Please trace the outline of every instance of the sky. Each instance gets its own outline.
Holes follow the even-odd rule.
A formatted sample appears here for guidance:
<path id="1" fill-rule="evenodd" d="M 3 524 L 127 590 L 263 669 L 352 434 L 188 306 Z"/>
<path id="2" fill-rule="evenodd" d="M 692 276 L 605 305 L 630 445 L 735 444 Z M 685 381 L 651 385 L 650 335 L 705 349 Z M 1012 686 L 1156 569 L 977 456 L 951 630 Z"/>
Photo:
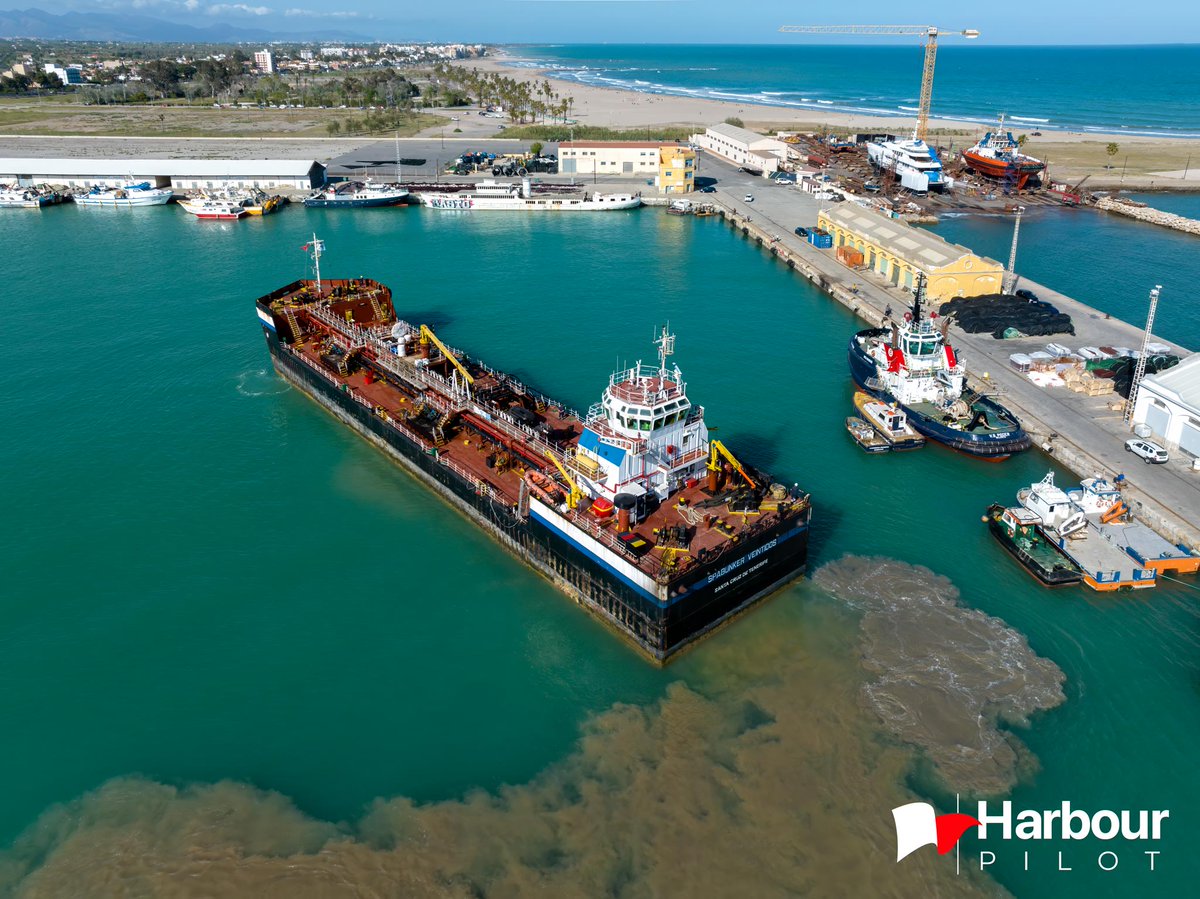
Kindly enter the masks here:
<path id="1" fill-rule="evenodd" d="M 55 14 L 70 11 L 132 13 L 200 25 L 222 22 L 284 32 L 335 30 L 381 39 L 517 43 L 563 42 L 568 43 L 776 43 L 802 40 L 832 43 L 840 39 L 778 34 L 781 24 L 930 23 L 946 29 L 976 28 L 987 44 L 1103 44 L 1200 42 L 1200 5 L 1193 0 L 1144 0 L 1133 6 L 1123 0 L 1017 0 L 977 5 L 955 0 L 928 0 L 915 9 L 889 0 L 857 0 L 849 10 L 783 0 L 758 0 L 746 8 L 732 0 L 456 0 L 447 4 L 428 0 L 61 0 L 51 3 L 34 0 L 0 0 L 0 9 L 38 8 Z"/>

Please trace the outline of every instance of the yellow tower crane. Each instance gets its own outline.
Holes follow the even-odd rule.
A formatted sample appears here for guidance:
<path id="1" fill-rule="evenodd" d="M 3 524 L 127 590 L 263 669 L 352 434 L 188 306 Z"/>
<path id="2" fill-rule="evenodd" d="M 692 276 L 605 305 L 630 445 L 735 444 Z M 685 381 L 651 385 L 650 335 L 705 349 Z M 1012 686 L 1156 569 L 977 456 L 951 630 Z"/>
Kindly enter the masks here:
<path id="1" fill-rule="evenodd" d="M 937 26 L 921 25 L 808 25 L 791 26 L 785 25 L 780 28 L 781 33 L 893 35 L 926 35 L 924 66 L 917 120 L 913 138 L 922 141 L 926 139 L 928 120 L 930 111 L 937 45 L 939 35 L 957 35 L 970 39 L 979 38 L 980 32 L 974 29 L 952 30 L 940 30 Z"/>
<path id="2" fill-rule="evenodd" d="M 444 357 L 452 363 L 463 377 L 467 385 L 472 385 L 475 381 L 466 368 L 451 351 L 447 348 L 427 325 L 422 324 L 420 328 L 421 342 L 427 345 L 431 342 L 440 350 Z"/>

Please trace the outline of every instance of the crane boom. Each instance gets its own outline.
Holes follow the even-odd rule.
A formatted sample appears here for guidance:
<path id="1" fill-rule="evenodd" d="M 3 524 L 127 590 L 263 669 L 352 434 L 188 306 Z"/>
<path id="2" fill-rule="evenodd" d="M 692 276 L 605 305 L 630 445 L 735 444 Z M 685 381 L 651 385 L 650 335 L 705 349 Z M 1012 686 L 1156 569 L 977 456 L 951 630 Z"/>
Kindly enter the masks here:
<path id="1" fill-rule="evenodd" d="M 832 34 L 891 35 L 926 35 L 923 72 L 917 120 L 914 135 L 915 140 L 926 140 L 928 121 L 931 105 L 933 81 L 938 38 L 940 34 L 959 35 L 968 39 L 978 38 L 980 32 L 974 29 L 942 30 L 932 25 L 786 25 L 779 28 L 780 32 L 789 33 Z"/>
<path id="2" fill-rule="evenodd" d="M 739 461 L 723 443 L 716 439 L 711 439 L 710 444 L 711 457 L 708 466 L 709 470 L 716 471 L 719 467 L 719 455 L 724 457 L 730 464 L 743 478 L 752 489 L 757 489 L 757 485 Z"/>
<path id="3" fill-rule="evenodd" d="M 442 352 L 443 356 L 453 364 L 463 377 L 467 385 L 474 384 L 474 379 L 466 368 L 458 359 L 440 340 L 428 326 L 422 324 L 420 328 L 421 340 L 426 343 L 431 342 Z"/>
<path id="4" fill-rule="evenodd" d="M 555 466 L 566 482 L 570 489 L 567 504 L 569 509 L 575 509 L 582 497 L 582 492 L 575 481 L 568 473 L 565 467 L 553 453 L 548 450 L 544 454 Z"/>

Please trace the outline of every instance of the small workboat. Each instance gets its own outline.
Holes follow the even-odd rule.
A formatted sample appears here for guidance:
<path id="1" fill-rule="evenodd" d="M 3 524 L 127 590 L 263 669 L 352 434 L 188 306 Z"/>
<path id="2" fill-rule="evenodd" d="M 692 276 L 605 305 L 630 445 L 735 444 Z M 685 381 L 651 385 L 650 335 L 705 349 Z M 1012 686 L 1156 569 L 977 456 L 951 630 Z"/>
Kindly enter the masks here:
<path id="1" fill-rule="evenodd" d="M 856 416 L 846 417 L 845 425 L 848 432 L 860 448 L 869 453 L 881 453 L 890 451 L 892 446 L 876 429 L 862 419 Z"/>
<path id="2" fill-rule="evenodd" d="M 925 445 L 925 438 L 908 423 L 905 411 L 896 403 L 891 403 L 876 399 L 863 392 L 855 392 L 854 403 L 864 421 L 870 426 L 897 451 L 916 449 Z"/>
<path id="3" fill-rule="evenodd" d="M 246 214 L 247 210 L 235 202 L 207 197 L 183 199 L 179 204 L 183 209 L 201 219 L 220 220 L 235 220 Z"/>
<path id="4" fill-rule="evenodd" d="M 1040 516 L 1024 507 L 1005 507 L 996 502 L 988 507 L 985 519 L 992 534 L 1006 551 L 1020 562 L 1025 569 L 1047 587 L 1078 585 L 1083 579 L 1082 571 L 1071 559 L 1040 531 Z"/>

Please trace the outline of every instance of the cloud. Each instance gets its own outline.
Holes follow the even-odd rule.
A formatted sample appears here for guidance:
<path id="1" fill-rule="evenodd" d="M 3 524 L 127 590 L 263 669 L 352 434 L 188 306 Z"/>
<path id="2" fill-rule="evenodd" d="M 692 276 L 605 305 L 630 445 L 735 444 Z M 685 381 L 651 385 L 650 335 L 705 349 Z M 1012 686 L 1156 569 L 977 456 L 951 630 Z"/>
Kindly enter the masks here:
<path id="1" fill-rule="evenodd" d="M 235 13 L 259 16 L 267 15 L 273 12 L 271 8 L 263 6 L 252 6 L 241 3 L 233 4 L 215 4 L 207 7 L 206 12 L 210 15 L 217 15 L 229 13 Z"/>

